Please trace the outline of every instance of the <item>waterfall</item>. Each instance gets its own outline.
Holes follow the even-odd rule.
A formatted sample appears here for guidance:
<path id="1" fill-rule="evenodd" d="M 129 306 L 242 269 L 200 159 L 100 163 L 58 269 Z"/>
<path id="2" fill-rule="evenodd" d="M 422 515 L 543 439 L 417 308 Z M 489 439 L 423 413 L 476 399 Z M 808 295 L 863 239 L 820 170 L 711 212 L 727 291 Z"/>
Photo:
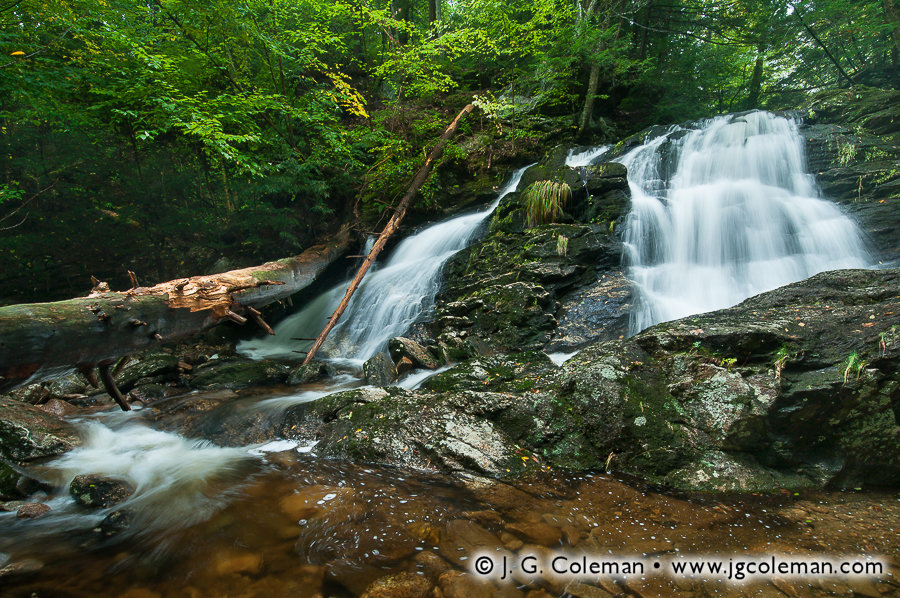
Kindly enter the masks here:
<path id="1" fill-rule="evenodd" d="M 806 172 L 803 141 L 796 122 L 767 112 L 756 112 L 740 115 L 725 115 L 701 122 L 694 131 L 677 127 L 617 159 L 627 167 L 633 205 L 626 221 L 624 260 L 638 296 L 630 323 L 633 333 L 659 322 L 731 306 L 753 295 L 832 269 L 868 267 L 872 263 L 856 225 L 834 204 L 820 198 L 814 178 Z"/>
<path id="2" fill-rule="evenodd" d="M 565 161 L 565 165 L 571 168 L 575 168 L 589 165 L 596 159 L 605 153 L 609 148 L 608 144 L 607 146 L 593 147 L 578 151 L 574 148 L 569 151 Z"/>
<path id="3" fill-rule="evenodd" d="M 386 261 L 369 272 L 353 296 L 346 310 L 319 352 L 324 358 L 344 360 L 354 365 L 358 365 L 382 349 L 390 338 L 405 333 L 420 315 L 431 309 L 440 285 L 439 275 L 443 266 L 452 256 L 470 243 L 482 224 L 493 212 L 502 198 L 515 190 L 528 166 L 516 171 L 491 205 L 478 212 L 452 218 L 426 228 L 400 242 Z M 302 344 L 291 338 L 312 338 L 319 334 L 343 296 L 348 285 L 348 280 L 314 299 L 299 312 L 287 318 L 275 327 L 276 336 L 245 341 L 238 345 L 238 352 L 253 358 L 295 358 Z"/>

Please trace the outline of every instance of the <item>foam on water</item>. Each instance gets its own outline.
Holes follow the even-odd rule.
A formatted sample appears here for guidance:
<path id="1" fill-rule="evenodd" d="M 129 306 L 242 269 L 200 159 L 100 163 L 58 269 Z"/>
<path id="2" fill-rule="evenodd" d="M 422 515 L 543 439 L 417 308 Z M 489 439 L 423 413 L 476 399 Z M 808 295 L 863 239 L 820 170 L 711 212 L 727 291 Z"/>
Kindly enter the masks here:
<path id="1" fill-rule="evenodd" d="M 609 147 L 607 144 L 606 146 L 594 147 L 578 151 L 574 148 L 569 151 L 566 158 L 565 165 L 571 168 L 583 167 L 590 164 L 608 151 Z"/>

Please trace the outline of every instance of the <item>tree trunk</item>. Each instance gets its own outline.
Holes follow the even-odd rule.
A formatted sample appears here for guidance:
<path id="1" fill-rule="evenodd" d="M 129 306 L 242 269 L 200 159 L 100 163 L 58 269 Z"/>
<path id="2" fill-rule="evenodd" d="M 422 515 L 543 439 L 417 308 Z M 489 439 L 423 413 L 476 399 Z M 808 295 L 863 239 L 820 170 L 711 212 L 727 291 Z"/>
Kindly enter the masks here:
<path id="1" fill-rule="evenodd" d="M 651 12 L 653 8 L 653 0 L 650 0 L 646 7 L 643 23 L 641 34 L 641 38 L 639 56 L 639 60 L 644 61 L 647 56 L 647 48 L 651 16 Z"/>
<path id="2" fill-rule="evenodd" d="M 884 0 L 884 6 L 887 19 L 887 23 L 891 31 L 894 43 L 894 55 L 900 53 L 900 9 L 897 8 L 896 0 Z"/>
<path id="3" fill-rule="evenodd" d="M 842 76 L 846 79 L 848 86 L 852 87 L 853 83 L 852 79 L 846 72 L 840 64 L 837 58 L 831 53 L 829 49 L 809 25 L 805 22 L 800 13 L 795 6 L 794 14 L 807 32 L 825 53 L 829 59 L 836 68 L 839 74 L 839 77 Z"/>
<path id="4" fill-rule="evenodd" d="M 599 84 L 600 72 L 600 66 L 594 63 L 591 68 L 585 101 L 580 119 L 576 137 L 580 139 L 584 136 L 590 124 L 595 99 Z"/>
<path id="5" fill-rule="evenodd" d="M 764 60 L 765 46 L 761 45 L 757 48 L 757 56 L 749 86 L 749 90 L 746 107 L 749 109 L 754 109 L 759 108 L 762 82 L 763 76 Z"/>
<path id="6" fill-rule="evenodd" d="M 424 164 L 415 175 L 408 190 L 399 203 L 392 218 L 388 222 L 348 287 L 342 300 L 308 353 L 303 363 L 305 365 L 311 361 L 347 307 L 352 296 L 370 267 L 385 245 L 388 239 L 398 228 L 408 208 L 421 187 L 427 179 L 435 163 L 441 156 L 449 140 L 456 131 L 462 119 L 474 109 L 474 105 L 468 103 L 455 118 L 442 135 L 439 141 L 429 154 Z"/>
<path id="7" fill-rule="evenodd" d="M 227 319 L 239 322 L 246 321 L 241 312 L 256 318 L 251 310 L 285 298 L 307 286 L 350 246 L 350 233 L 345 229 L 325 243 L 312 247 L 297 256 L 253 267 L 207 276 L 198 276 L 166 282 L 147 288 L 137 288 L 124 292 L 95 291 L 86 297 L 51 303 L 14 305 L 0 308 L 0 393 L 28 383 L 34 383 L 68 374 L 75 369 L 88 370 L 98 366 L 108 366 L 123 356 L 200 331 Z"/>

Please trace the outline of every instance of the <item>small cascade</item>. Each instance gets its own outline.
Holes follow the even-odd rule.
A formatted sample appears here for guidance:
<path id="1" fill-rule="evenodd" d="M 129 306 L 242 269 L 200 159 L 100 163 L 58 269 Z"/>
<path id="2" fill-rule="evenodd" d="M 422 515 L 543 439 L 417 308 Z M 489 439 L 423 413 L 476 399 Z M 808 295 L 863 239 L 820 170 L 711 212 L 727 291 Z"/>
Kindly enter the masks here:
<path id="1" fill-rule="evenodd" d="M 735 305 L 748 297 L 832 269 L 869 267 L 871 261 L 856 225 L 834 204 L 820 198 L 813 176 L 806 172 L 803 142 L 795 122 L 767 112 L 721 116 L 702 122 L 695 131 L 675 127 L 618 159 L 628 168 L 633 204 L 626 223 L 624 259 L 638 296 L 630 324 L 633 334 L 655 323 Z"/>
<path id="2" fill-rule="evenodd" d="M 528 166 L 516 171 L 491 205 L 482 211 L 453 218 L 431 226 L 403 240 L 384 263 L 369 272 L 354 295 L 347 309 L 318 354 L 334 361 L 343 361 L 352 366 L 357 366 L 383 348 L 390 338 L 403 334 L 424 313 L 431 309 L 440 285 L 440 272 L 445 263 L 457 252 L 469 245 L 480 226 L 493 212 L 502 198 L 515 190 Z M 348 281 L 318 296 L 297 313 L 287 318 L 275 327 L 276 336 L 245 341 L 238 345 L 238 351 L 251 358 L 297 358 L 296 350 L 304 349 L 303 343 L 291 339 L 298 338 L 313 338 L 319 334 L 343 296 L 348 285 Z"/>
<path id="3" fill-rule="evenodd" d="M 593 147 L 578 151 L 574 148 L 569 150 L 565 161 L 565 165 L 571 168 L 576 168 L 586 166 L 591 164 L 602 155 L 607 152 L 610 146 Z"/>
<path id="4" fill-rule="evenodd" d="M 152 429 L 140 421 L 136 411 L 126 414 L 111 412 L 75 422 L 84 441 L 81 446 L 36 468 L 35 473 L 61 491 L 47 502 L 53 509 L 46 515 L 21 529 L 34 541 L 63 532 L 88 532 L 112 511 L 126 512 L 130 521 L 127 532 L 148 535 L 169 534 L 206 520 L 219 510 L 239 493 L 252 474 L 260 469 L 260 459 L 244 448 L 219 447 L 205 440 L 188 440 L 175 433 Z M 122 502 L 108 509 L 89 511 L 74 502 L 66 490 L 75 475 L 88 473 L 128 481 L 135 492 Z M 21 540 L 17 528 L 6 538 L 0 538 L 0 553 Z M 5 514 L 8 520 L 15 518 L 15 513 Z"/>

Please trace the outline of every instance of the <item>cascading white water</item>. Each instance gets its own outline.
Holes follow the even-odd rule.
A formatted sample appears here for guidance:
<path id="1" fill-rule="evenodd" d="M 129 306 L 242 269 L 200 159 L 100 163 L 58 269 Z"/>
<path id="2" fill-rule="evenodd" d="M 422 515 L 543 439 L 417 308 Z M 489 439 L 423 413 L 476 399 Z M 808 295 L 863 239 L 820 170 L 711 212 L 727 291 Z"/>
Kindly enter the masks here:
<path id="1" fill-rule="evenodd" d="M 590 164 L 596 159 L 608 151 L 609 146 L 602 146 L 598 147 L 589 148 L 579 152 L 574 149 L 569 150 L 565 161 L 565 165 L 571 168 L 575 168 L 585 166 Z"/>
<path id="2" fill-rule="evenodd" d="M 357 365 L 382 349 L 390 338 L 404 333 L 421 314 L 431 309 L 440 284 L 439 273 L 449 258 L 469 244 L 480 226 L 493 212 L 502 198 L 516 189 L 527 167 L 516 171 L 491 205 L 482 211 L 453 218 L 429 227 L 401 242 L 382 266 L 369 272 L 357 290 L 341 319 L 321 348 L 319 355 L 333 359 L 341 359 Z M 341 299 L 347 287 L 344 283 L 317 297 L 304 308 L 275 327 L 276 336 L 242 342 L 238 346 L 238 352 L 253 358 L 296 357 L 301 344 L 291 339 L 316 337 Z"/>
<path id="3" fill-rule="evenodd" d="M 205 440 L 189 440 L 171 432 L 155 430 L 140 422 L 136 411 L 127 414 L 111 412 L 75 422 L 83 439 L 82 445 L 58 458 L 43 464 L 36 469 L 37 475 L 59 488 L 66 488 L 75 476 L 81 474 L 98 474 L 128 481 L 134 488 L 135 493 L 113 508 L 90 512 L 76 505 L 66 491 L 48 501 L 53 510 L 29 527 L 32 538 L 56 534 L 63 530 L 80 530 L 93 528 L 110 510 L 119 509 L 132 513 L 134 520 L 130 529 L 136 533 L 165 533 L 184 528 L 207 519 L 225 505 L 258 467 L 259 457 L 248 452 L 248 447 L 218 447 Z M 0 551 L 8 547 L 2 538 L 0 542 Z"/>
<path id="4" fill-rule="evenodd" d="M 747 297 L 832 269 L 869 267 L 871 261 L 856 225 L 833 204 L 820 198 L 813 176 L 806 173 L 803 143 L 796 122 L 767 112 L 754 112 L 749 114 L 721 116 L 702 122 L 697 130 L 674 129 L 617 159 L 627 167 L 633 205 L 626 224 L 624 258 L 638 297 L 630 322 L 633 334 L 655 323 L 735 305 Z"/>

